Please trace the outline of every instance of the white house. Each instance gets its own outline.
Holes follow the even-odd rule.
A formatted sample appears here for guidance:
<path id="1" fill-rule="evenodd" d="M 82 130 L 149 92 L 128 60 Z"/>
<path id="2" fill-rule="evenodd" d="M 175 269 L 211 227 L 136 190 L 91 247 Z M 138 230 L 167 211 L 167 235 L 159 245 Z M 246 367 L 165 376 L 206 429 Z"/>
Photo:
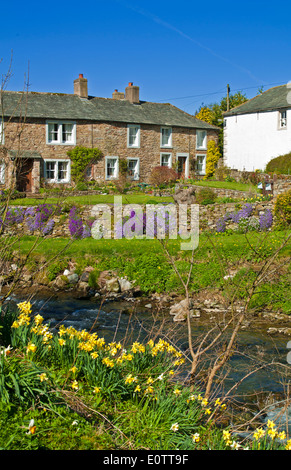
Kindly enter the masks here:
<path id="1" fill-rule="evenodd" d="M 232 109 L 224 114 L 224 164 L 228 167 L 232 169 L 251 171 L 260 170 L 264 171 L 267 163 L 273 158 L 291 152 L 291 91 L 290 84 L 275 87 Z"/>

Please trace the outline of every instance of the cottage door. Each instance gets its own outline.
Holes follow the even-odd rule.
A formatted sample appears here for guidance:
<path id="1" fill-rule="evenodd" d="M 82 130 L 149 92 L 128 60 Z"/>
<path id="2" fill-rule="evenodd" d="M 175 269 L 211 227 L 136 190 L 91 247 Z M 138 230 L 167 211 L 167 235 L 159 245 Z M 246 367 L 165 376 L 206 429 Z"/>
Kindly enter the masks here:
<path id="1" fill-rule="evenodd" d="M 24 159 L 19 161 L 17 165 L 16 174 L 16 189 L 21 192 L 31 192 L 32 190 L 32 177 L 33 159 Z"/>
<path id="2" fill-rule="evenodd" d="M 186 165 L 186 161 L 187 157 L 183 156 L 178 156 L 178 176 L 179 178 L 183 178 L 187 175 L 185 175 Z"/>

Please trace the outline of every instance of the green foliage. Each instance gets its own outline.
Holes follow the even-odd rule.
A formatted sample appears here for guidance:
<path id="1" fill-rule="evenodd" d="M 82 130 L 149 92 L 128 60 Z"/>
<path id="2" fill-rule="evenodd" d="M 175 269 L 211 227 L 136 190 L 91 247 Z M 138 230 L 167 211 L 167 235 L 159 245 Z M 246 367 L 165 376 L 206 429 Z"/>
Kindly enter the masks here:
<path id="1" fill-rule="evenodd" d="M 266 172 L 270 173 L 283 174 L 291 174 L 291 152 L 288 153 L 277 157 L 272 159 L 267 163 L 266 168 Z"/>
<path id="2" fill-rule="evenodd" d="M 276 222 L 275 223 L 277 228 L 285 228 L 290 226 L 291 224 L 291 189 L 279 195 L 276 198 L 274 209 L 274 214 L 276 218 Z"/>
<path id="3" fill-rule="evenodd" d="M 195 195 L 196 197 L 196 202 L 199 204 L 203 205 L 212 204 L 216 201 L 217 197 L 216 193 L 210 188 L 206 188 L 206 187 L 198 190 Z"/>
<path id="4" fill-rule="evenodd" d="M 71 160 L 72 164 L 71 169 L 71 173 L 74 180 L 76 182 L 79 180 L 84 178 L 86 170 L 89 166 L 98 162 L 102 157 L 102 152 L 97 148 L 89 148 L 77 146 L 68 151 L 67 154 Z"/>
<path id="5" fill-rule="evenodd" d="M 219 160 L 221 156 L 219 149 L 216 144 L 215 141 L 211 140 L 208 142 L 207 149 L 206 169 L 206 173 L 204 178 L 207 179 L 213 176 Z"/>

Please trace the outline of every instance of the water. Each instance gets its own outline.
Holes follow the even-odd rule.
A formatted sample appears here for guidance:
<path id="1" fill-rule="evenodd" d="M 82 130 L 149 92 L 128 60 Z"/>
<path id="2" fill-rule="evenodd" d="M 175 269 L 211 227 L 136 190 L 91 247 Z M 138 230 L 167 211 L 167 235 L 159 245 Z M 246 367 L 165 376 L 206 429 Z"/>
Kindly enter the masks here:
<path id="1" fill-rule="evenodd" d="M 140 305 L 135 309 L 133 303 L 120 301 L 112 302 L 108 301 L 101 305 L 98 299 L 78 300 L 68 296 L 57 299 L 49 299 L 37 296 L 33 300 L 33 312 L 41 314 L 55 331 L 61 323 L 67 327 L 72 326 L 78 330 L 96 331 L 99 337 L 104 337 L 106 342 L 127 340 L 128 345 L 135 340 L 145 341 L 152 337 L 153 332 L 160 328 L 161 333 L 183 351 L 187 351 L 187 330 L 186 323 L 174 323 L 170 315 L 155 317 L 152 311 Z M 261 328 L 254 328 L 240 331 L 237 341 L 236 350 L 227 365 L 227 376 L 222 382 L 218 381 L 215 385 L 222 396 L 239 383 L 246 374 L 255 371 L 236 388 L 234 395 L 241 397 L 252 396 L 252 400 L 261 394 L 265 397 L 269 394 L 282 394 L 286 389 L 286 382 L 290 381 L 291 366 L 287 362 L 287 355 L 289 351 L 287 347 L 288 337 L 273 337 L 265 334 Z M 193 328 L 192 333 L 193 343 L 209 330 L 209 323 L 202 323 L 194 318 L 192 322 Z M 270 408 L 268 416 L 272 419 L 278 410 Z M 14 295 L 11 299 L 12 303 L 19 302 Z M 183 378 L 187 376 L 188 367 L 182 373 Z M 261 368 L 264 364 L 269 364 L 273 362 L 273 366 Z M 217 356 L 218 351 L 213 351 L 213 358 Z M 282 370 L 284 370 L 284 383 L 282 383 Z"/>

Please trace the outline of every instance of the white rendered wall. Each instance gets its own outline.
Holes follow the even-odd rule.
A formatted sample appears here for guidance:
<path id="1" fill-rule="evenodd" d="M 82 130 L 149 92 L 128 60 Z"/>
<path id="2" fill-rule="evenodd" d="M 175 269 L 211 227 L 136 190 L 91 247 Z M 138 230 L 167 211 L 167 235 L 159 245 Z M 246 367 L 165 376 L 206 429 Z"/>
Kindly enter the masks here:
<path id="1" fill-rule="evenodd" d="M 225 118 L 226 125 L 224 131 L 224 162 L 226 166 L 232 169 L 251 171 L 260 170 L 264 171 L 267 163 L 273 158 L 291 151 L 291 110 L 287 110 L 287 124 L 286 128 L 279 129 L 279 111 L 274 111 L 257 113 L 233 116 Z"/>

